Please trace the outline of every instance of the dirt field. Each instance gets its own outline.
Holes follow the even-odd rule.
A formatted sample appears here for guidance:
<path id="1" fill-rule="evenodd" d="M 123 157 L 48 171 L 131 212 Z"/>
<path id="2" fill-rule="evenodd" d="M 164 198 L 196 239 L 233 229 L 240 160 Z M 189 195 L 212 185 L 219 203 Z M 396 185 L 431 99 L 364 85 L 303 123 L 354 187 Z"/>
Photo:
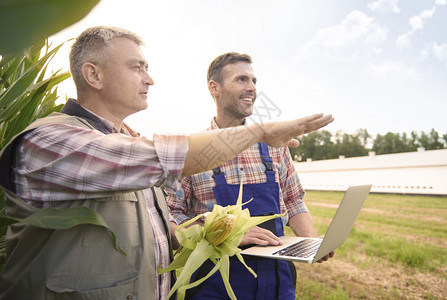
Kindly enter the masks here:
<path id="1" fill-rule="evenodd" d="M 300 279 L 299 275 L 306 277 L 306 280 L 323 283 L 330 286 L 334 291 L 338 288 L 342 289 L 351 299 L 446 299 L 447 295 L 447 281 L 430 273 L 421 273 L 417 272 L 413 273 L 409 270 L 401 266 L 391 265 L 386 266 L 369 262 L 366 266 L 360 262 L 369 258 L 359 257 L 355 263 L 347 262 L 335 258 L 327 262 L 316 265 L 311 265 L 296 263 L 298 277 L 297 292 L 297 299 L 299 299 L 300 291 L 303 287 L 300 283 Z M 320 296 L 316 293 L 312 299 L 319 299 Z"/>

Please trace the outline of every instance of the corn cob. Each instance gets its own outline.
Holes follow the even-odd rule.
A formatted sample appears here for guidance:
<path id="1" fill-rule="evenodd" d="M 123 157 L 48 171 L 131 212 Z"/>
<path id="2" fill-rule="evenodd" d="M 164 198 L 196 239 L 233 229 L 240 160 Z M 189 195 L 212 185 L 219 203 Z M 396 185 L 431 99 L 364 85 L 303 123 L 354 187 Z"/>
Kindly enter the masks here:
<path id="1" fill-rule="evenodd" d="M 220 218 L 216 221 L 214 223 L 207 234 L 207 238 L 210 243 L 215 246 L 219 246 L 228 237 L 235 226 L 236 222 L 236 216 L 235 216 L 231 214 L 225 214 Z M 221 231 L 215 235 L 210 236 L 210 233 L 213 233 L 218 231 Z"/>
<path id="2" fill-rule="evenodd" d="M 158 270 L 159 274 L 173 270 L 182 269 L 175 283 L 167 297 L 168 299 L 177 290 L 177 300 L 184 300 L 187 289 L 194 287 L 211 276 L 219 270 L 227 292 L 230 299 L 237 300 L 229 282 L 229 274 L 230 256 L 236 256 L 239 260 L 247 269 L 251 273 L 256 277 L 256 273 L 246 265 L 238 247 L 243 238 L 250 228 L 271 219 L 282 216 L 278 214 L 265 216 L 251 217 L 248 209 L 242 209 L 242 206 L 250 201 L 242 204 L 242 181 L 241 184 L 239 194 L 236 204 L 223 207 L 217 204 L 213 206 L 213 211 L 203 214 L 206 218 L 204 226 L 196 225 L 189 226 L 203 216 L 201 214 L 178 226 L 175 234 L 181 246 L 177 251 L 174 260 L 168 267 L 163 269 L 159 265 Z M 216 265 L 206 276 L 194 282 L 190 282 L 191 276 L 208 258 Z"/>

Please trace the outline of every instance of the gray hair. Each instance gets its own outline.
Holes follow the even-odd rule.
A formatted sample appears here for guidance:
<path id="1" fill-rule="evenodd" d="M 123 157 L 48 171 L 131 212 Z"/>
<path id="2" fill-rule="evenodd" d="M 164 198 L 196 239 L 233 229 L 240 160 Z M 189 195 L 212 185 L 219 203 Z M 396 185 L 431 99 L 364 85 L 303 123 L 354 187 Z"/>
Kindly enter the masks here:
<path id="1" fill-rule="evenodd" d="M 88 62 L 102 66 L 106 66 L 110 55 L 110 47 L 112 39 L 119 37 L 126 38 L 133 41 L 139 46 L 143 45 L 142 39 L 134 33 L 125 29 L 115 27 L 101 26 L 87 28 L 84 32 L 80 34 L 72 46 L 69 57 L 70 61 L 70 69 L 73 79 L 78 90 L 82 90 L 85 85 L 84 79 L 82 75 L 82 66 L 87 62 Z"/>

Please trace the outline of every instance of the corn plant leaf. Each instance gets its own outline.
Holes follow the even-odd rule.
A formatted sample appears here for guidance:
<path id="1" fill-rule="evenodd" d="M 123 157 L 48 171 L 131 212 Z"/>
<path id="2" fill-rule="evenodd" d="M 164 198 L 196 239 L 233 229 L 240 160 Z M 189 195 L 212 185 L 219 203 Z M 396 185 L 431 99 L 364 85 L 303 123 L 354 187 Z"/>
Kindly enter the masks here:
<path id="1" fill-rule="evenodd" d="M 74 23 L 78 21 L 88 14 L 93 7 L 100 1 L 98 0 L 79 0 L 75 1 L 69 0 L 0 0 L 0 42 L 0 54 L 15 53 L 41 41 Z"/>
<path id="2" fill-rule="evenodd" d="M 37 76 L 40 70 L 40 69 L 37 65 L 26 70 L 24 74 L 18 79 L 9 86 L 10 87 L 0 94 L 0 108 L 6 107 L 14 103 L 14 99 L 15 100 L 23 94 L 30 84 L 31 85 Z"/>
<path id="3" fill-rule="evenodd" d="M 189 249 L 185 249 L 180 252 L 180 254 L 176 257 L 175 261 L 166 268 L 162 269 L 159 265 L 158 268 L 158 273 L 160 274 L 178 269 L 184 267 L 185 264 L 193 250 Z"/>
<path id="4" fill-rule="evenodd" d="M 25 92 L 34 81 L 45 64 L 52 59 L 57 52 L 63 44 L 60 44 L 52 50 L 44 55 L 44 56 L 35 63 L 28 67 L 24 73 L 4 91 L 0 95 L 0 109 L 8 105 L 11 105 L 16 98 L 25 93 Z"/>
<path id="5" fill-rule="evenodd" d="M 105 227 L 110 233 L 114 243 L 116 250 L 125 255 L 127 255 L 118 245 L 115 234 L 110 230 L 106 222 L 102 216 L 94 210 L 87 207 L 81 207 L 75 207 L 67 209 L 58 209 L 50 207 L 46 207 L 38 210 L 26 218 L 15 218 L 0 216 L 0 226 L 8 226 L 17 223 L 22 223 L 40 228 L 60 230 L 72 228 L 72 227 L 83 224 L 90 224 Z"/>
<path id="6" fill-rule="evenodd" d="M 240 253 L 237 253 L 235 254 L 239 260 L 246 268 L 256 279 L 257 275 L 253 270 L 253 269 L 248 266 L 245 262 L 245 261 L 243 257 Z"/>
<path id="7" fill-rule="evenodd" d="M 232 240 L 228 241 L 228 240 L 219 245 L 219 247 L 223 254 L 224 253 L 230 256 L 234 255 L 239 252 L 242 250 L 236 245 L 235 246 L 233 242 L 232 244 Z"/>
<path id="8" fill-rule="evenodd" d="M 47 40 L 34 45 L 28 49 L 19 53 L 1 53 L 0 66 L 0 112 L 3 118 L 0 124 L 0 149 L 4 147 L 12 137 L 27 126 L 38 117 L 42 117 L 47 115 L 54 111 L 60 111 L 62 105 L 54 105 L 58 97 L 55 87 L 69 76 L 68 72 L 61 74 L 57 71 L 47 80 L 44 79 L 48 64 L 63 44 L 56 47 L 50 52 Z M 5 240 L 6 226 L 0 226 L 0 271 L 2 270 L 5 260 L 5 243 L 1 242 Z M 0 0 L 0 24 L 5 20 L 2 16 L 6 11 L 3 7 L 10 5 L 22 5 L 23 0 L 14 1 L 6 0 Z M 4 203 L 4 193 L 0 187 L 0 215 L 5 216 Z M 111 236 L 114 241 L 116 249 L 125 254 L 116 243 L 116 238 L 114 233 L 110 231 Z M 12 224 L 18 221 L 5 218 L 1 220 L 5 224 Z M 6 26 L 0 26 L 0 32 L 3 30 L 10 30 L 13 26 L 10 24 Z M 1 39 L 0 47 L 4 46 L 8 41 Z"/>
<path id="9" fill-rule="evenodd" d="M 167 297 L 168 298 L 181 286 L 187 285 L 193 273 L 212 255 L 214 251 L 214 247 L 205 240 L 202 240 L 192 252 L 186 262 L 184 266 L 182 271 L 177 279 L 176 283 L 175 283 Z M 178 295 L 179 300 L 184 299 Z"/>
<path id="10" fill-rule="evenodd" d="M 184 230 L 175 232 L 177 238 L 182 247 L 189 249 L 194 249 L 197 245 L 197 241 L 203 236 L 202 231 L 200 226 L 196 224 Z"/>
<path id="11" fill-rule="evenodd" d="M 46 90 L 49 90 L 71 76 L 69 72 L 68 71 L 60 74 L 58 74 L 60 70 L 58 70 L 48 78 L 44 80 L 44 79 L 39 78 L 37 83 L 35 84 L 30 85 L 25 91 L 26 92 L 31 92 L 40 88 L 45 85 L 46 86 Z"/>
<path id="12" fill-rule="evenodd" d="M 3 58 L 1 60 L 2 64 L 0 67 L 2 69 L 6 66 L 7 66 L 4 70 L 0 77 L 0 85 L 10 81 L 11 78 L 13 78 L 17 72 L 18 66 L 20 65 L 21 61 L 20 57 L 15 56 L 10 59 L 1 57 Z"/>
<path id="13" fill-rule="evenodd" d="M 57 91 L 57 86 L 52 93 L 48 94 L 46 94 L 44 98 L 42 100 L 38 108 L 38 109 L 35 110 L 35 114 L 33 115 L 33 119 L 41 118 L 46 116 L 52 112 L 55 111 L 60 111 L 60 110 L 63 105 L 64 104 L 62 104 L 55 106 L 55 102 L 58 98 Z"/>
<path id="14" fill-rule="evenodd" d="M 239 245 L 243 238 L 250 228 L 271 219 L 283 216 L 280 214 L 258 217 L 251 217 L 248 209 L 242 209 L 243 205 L 250 202 L 242 203 L 242 182 L 236 204 L 223 207 L 219 205 L 214 205 L 213 210 L 205 214 L 197 216 L 190 220 L 179 225 L 175 233 L 181 246 L 177 251 L 174 261 L 165 269 L 158 267 L 158 272 L 161 273 L 183 268 L 177 281 L 170 291 L 168 298 L 177 290 L 177 296 L 179 300 L 184 299 L 187 289 L 197 286 L 219 270 L 228 295 L 232 299 L 237 299 L 229 282 L 229 257 L 235 255 L 254 277 L 257 277 L 256 273 L 246 264 L 240 252 Z M 227 237 L 218 245 L 213 245 L 208 241 L 222 233 L 228 233 L 228 230 L 214 229 L 213 225 L 220 221 L 222 217 L 228 214 L 232 214 L 234 223 L 229 226 L 234 226 Z M 209 258 L 215 265 L 213 269 L 204 277 L 193 282 L 190 282 L 192 274 Z M 205 215 L 206 217 L 205 222 L 203 227 L 197 224 L 192 225 L 196 220 Z"/>
<path id="15" fill-rule="evenodd" d="M 230 257 L 226 256 L 221 259 L 222 266 L 220 269 L 221 276 L 225 286 L 227 292 L 230 297 L 230 299 L 235 300 L 237 299 L 231 287 L 229 280 L 229 258 Z"/>
<path id="16" fill-rule="evenodd" d="M 179 287 L 177 296 L 178 300 L 184 299 L 186 294 L 186 290 L 192 288 L 193 288 L 201 284 L 202 283 L 222 268 L 222 262 L 219 260 L 217 263 L 215 262 L 214 261 L 215 265 L 211 271 L 205 276 L 200 279 L 193 282 L 189 284 Z"/>
<path id="17" fill-rule="evenodd" d="M 183 228 L 187 227 L 191 224 L 193 223 L 201 217 L 201 215 L 198 215 L 193 218 L 179 225 L 177 229 L 179 229 L 179 230 Z"/>
<path id="18" fill-rule="evenodd" d="M 39 110 L 39 103 L 41 103 L 43 98 L 47 95 L 52 87 L 51 81 L 45 79 L 44 84 L 40 85 L 37 89 L 33 89 L 31 93 L 24 97 L 15 101 L 15 105 L 11 105 L 0 114 L 0 122 L 8 120 L 10 124 L 8 124 L 9 129 L 6 137 L 8 140 L 18 133 L 22 131 L 28 125 L 30 121 L 35 119 L 36 110 Z M 6 118 L 2 117 L 6 114 Z"/>

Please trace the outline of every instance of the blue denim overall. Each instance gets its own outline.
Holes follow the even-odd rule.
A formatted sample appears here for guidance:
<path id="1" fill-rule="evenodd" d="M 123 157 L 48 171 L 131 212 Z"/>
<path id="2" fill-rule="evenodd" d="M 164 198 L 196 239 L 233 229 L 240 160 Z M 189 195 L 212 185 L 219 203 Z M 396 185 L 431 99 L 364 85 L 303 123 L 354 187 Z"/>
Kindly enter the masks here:
<path id="1" fill-rule="evenodd" d="M 295 279 L 292 275 L 291 267 L 288 262 L 280 260 L 255 258 L 244 256 L 245 262 L 257 273 L 258 277 L 254 277 L 236 257 L 230 259 L 230 283 L 237 298 L 245 300 L 254 299 L 282 299 L 295 299 Z M 242 207 L 248 208 L 252 216 L 280 213 L 279 194 L 279 187 L 275 180 L 275 173 L 266 143 L 259 143 L 259 148 L 262 160 L 266 168 L 267 181 L 265 183 L 247 184 L 243 185 L 243 203 L 253 198 L 251 202 Z M 217 272 L 203 284 L 187 293 L 187 299 L 229 299 L 219 272 Z M 227 184 L 224 173 L 217 166 L 213 175 L 216 185 L 213 189 L 217 204 L 224 206 L 235 204 L 239 193 L 240 184 Z M 284 236 L 281 218 L 277 218 L 259 226 L 269 229 L 278 236 Z M 195 275 L 191 276 L 193 280 L 203 277 L 215 265 L 208 260 Z"/>

